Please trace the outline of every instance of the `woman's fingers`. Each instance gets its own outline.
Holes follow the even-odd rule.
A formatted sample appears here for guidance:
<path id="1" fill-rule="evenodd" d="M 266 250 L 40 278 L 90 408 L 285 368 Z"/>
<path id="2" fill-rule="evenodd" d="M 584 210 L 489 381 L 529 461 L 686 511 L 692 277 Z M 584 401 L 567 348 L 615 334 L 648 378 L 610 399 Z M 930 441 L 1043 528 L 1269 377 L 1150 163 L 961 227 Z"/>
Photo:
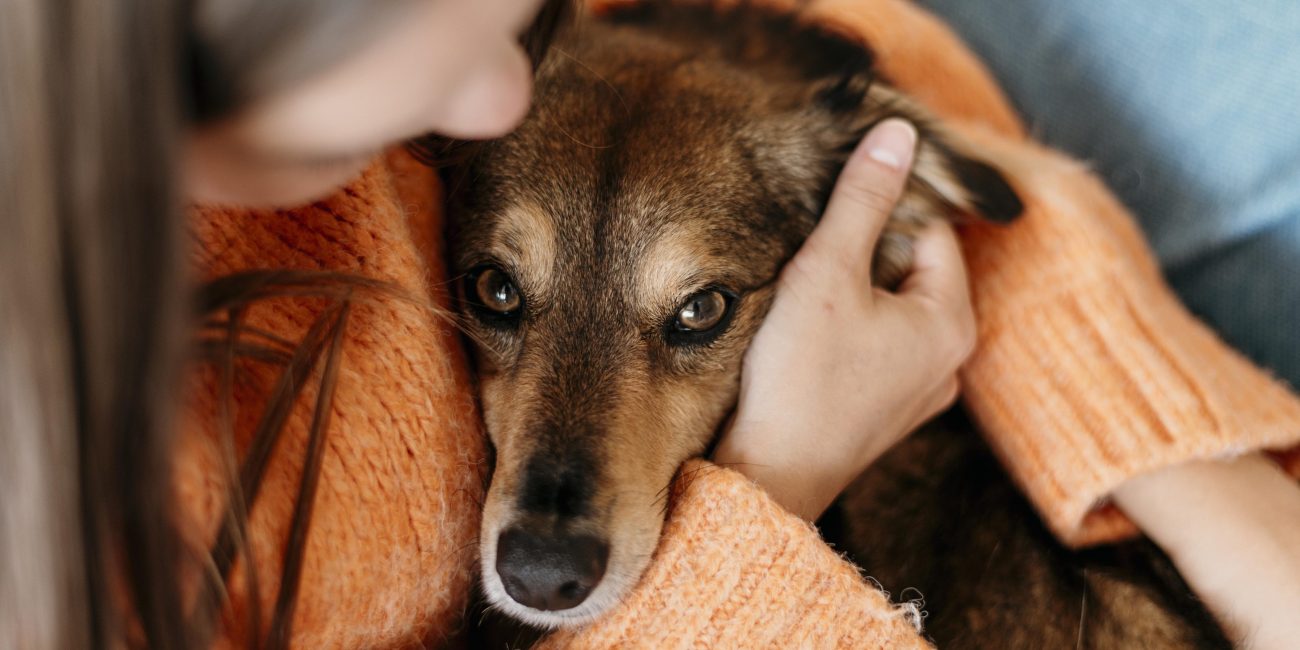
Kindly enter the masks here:
<path id="1" fill-rule="evenodd" d="M 899 289 L 899 298 L 921 298 L 939 312 L 933 323 L 939 330 L 937 343 L 941 343 L 940 349 L 947 351 L 962 364 L 974 348 L 976 336 L 975 320 L 967 274 L 959 243 L 951 224 L 938 221 L 925 229 L 914 240 L 914 267 Z"/>
<path id="2" fill-rule="evenodd" d="M 916 128 L 901 118 L 891 118 L 883 121 L 872 129 L 850 157 L 840 175 L 821 221 L 804 245 L 796 259 L 800 266 L 832 269 L 837 272 L 846 272 L 869 282 L 873 252 L 882 229 L 902 193 L 913 159 L 917 136 Z"/>
<path id="3" fill-rule="evenodd" d="M 899 289 L 899 295 L 924 296 L 941 303 L 969 303 L 969 283 L 960 245 L 952 226 L 945 222 L 934 222 L 916 236 L 913 243 L 913 267 Z"/>

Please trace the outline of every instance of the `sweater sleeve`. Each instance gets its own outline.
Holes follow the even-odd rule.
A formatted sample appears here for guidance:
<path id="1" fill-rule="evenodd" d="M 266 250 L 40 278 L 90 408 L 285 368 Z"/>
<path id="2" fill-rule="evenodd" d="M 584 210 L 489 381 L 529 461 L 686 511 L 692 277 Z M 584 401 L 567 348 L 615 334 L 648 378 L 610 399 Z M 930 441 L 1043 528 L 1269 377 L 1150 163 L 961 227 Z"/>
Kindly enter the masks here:
<path id="1" fill-rule="evenodd" d="M 547 638 L 540 647 L 548 649 L 626 647 L 667 648 L 732 647 L 759 648 L 929 648 L 912 625 L 915 613 L 890 603 L 886 595 L 871 584 L 821 540 L 814 529 L 773 502 L 762 489 L 739 473 L 702 461 L 690 461 L 675 482 L 673 503 L 655 559 L 635 589 L 614 611 L 587 627 L 559 632 Z"/>
<path id="2" fill-rule="evenodd" d="M 965 239 L 979 324 L 979 348 L 963 374 L 964 397 L 991 445 L 1057 535 L 1068 544 L 1079 546 L 1115 540 L 1137 531 L 1106 499 L 1126 478 L 1192 460 L 1226 458 L 1255 450 L 1285 451 L 1300 444 L 1300 400 L 1284 386 L 1229 347 L 1185 309 L 1165 283 L 1132 217 L 1085 167 L 1040 147 L 969 128 L 967 135 L 1008 171 L 1029 209 L 1023 219 L 1009 228 L 973 227 Z"/>

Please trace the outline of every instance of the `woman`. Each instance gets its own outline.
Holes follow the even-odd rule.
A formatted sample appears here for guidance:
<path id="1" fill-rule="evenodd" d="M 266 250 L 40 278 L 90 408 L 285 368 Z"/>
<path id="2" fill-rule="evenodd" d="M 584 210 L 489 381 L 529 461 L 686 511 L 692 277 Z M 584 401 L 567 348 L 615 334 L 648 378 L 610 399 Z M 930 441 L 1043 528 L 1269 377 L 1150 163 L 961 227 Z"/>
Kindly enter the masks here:
<path id="1" fill-rule="evenodd" d="M 80 647 L 144 642 L 153 647 L 191 647 L 212 633 L 184 580 L 183 547 L 173 524 L 177 498 L 169 470 L 176 454 L 177 382 L 188 343 L 187 289 L 178 205 L 189 200 L 286 206 L 319 197 L 351 178 L 384 146 L 430 131 L 453 137 L 489 137 L 506 132 L 527 110 L 528 64 L 515 38 L 538 10 L 535 1 L 398 0 L 380 5 L 333 0 L 262 3 L 234 0 L 181 3 L 18 0 L 0 7 L 0 132 L 5 231 L 0 247 L 0 352 L 0 444 L 4 448 L 3 635 L 18 647 Z M 868 285 L 866 255 L 909 162 L 912 132 L 892 122 L 873 132 L 845 171 L 822 225 L 783 277 L 777 303 L 749 356 L 736 427 L 726 435 L 714 459 L 749 473 L 789 510 L 811 520 L 845 483 L 901 436 L 954 399 L 956 372 L 974 340 L 965 278 L 951 233 L 938 229 L 922 238 L 913 284 L 899 296 L 876 295 Z M 839 588 L 858 608 L 834 621 L 875 630 L 875 639 L 920 643 L 883 599 L 857 583 Z M 1244 486 L 1266 502 L 1297 511 L 1293 487 L 1260 460 L 1208 481 Z M 816 566 L 840 582 L 857 575 L 808 537 L 789 543 L 802 568 Z M 385 633 L 365 640 L 389 644 L 453 632 L 400 618 L 382 622 Z M 802 307 L 824 295 L 839 295 L 847 271 L 863 299 L 831 317 Z M 294 610 L 275 599 L 270 644 L 287 643 Z M 893 380 L 862 400 L 868 365 L 882 363 Z M 792 376 L 807 379 L 808 400 L 772 398 Z M 821 446 L 792 448 L 791 427 L 820 431 Z M 553 24 L 558 6 L 550 5 L 532 30 L 537 35 Z M 1160 495 L 1172 483 L 1153 475 L 1144 494 Z M 1252 535 L 1258 521 L 1247 516 L 1228 528 Z M 1185 568 L 1194 585 L 1202 557 L 1191 552 Z M 690 495 L 726 479 L 687 490 L 686 506 L 717 497 Z M 1257 537 L 1285 541 L 1295 530 L 1273 528 Z M 1223 509 L 1234 517 L 1242 498 Z"/>

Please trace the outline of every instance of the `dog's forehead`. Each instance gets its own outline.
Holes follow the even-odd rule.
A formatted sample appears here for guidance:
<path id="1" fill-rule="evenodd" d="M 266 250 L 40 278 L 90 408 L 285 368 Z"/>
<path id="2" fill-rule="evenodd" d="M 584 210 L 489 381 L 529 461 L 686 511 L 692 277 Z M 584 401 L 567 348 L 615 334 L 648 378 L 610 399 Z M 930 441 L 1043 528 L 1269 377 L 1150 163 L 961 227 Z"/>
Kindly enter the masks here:
<path id="1" fill-rule="evenodd" d="M 684 298 L 683 293 L 707 284 L 751 286 L 767 278 L 790 251 L 794 230 L 789 227 L 789 197 L 814 185 L 819 163 L 805 153 L 812 144 L 788 124 L 751 80 L 733 78 L 706 63 L 659 56 L 643 62 L 624 52 L 610 58 L 564 59 L 540 79 L 533 113 L 512 135 L 489 146 L 474 172 L 487 193 L 497 246 L 517 260 L 526 289 L 549 296 L 598 286 L 642 309 L 657 309 Z M 788 203 L 777 206 L 777 195 Z"/>
<path id="2" fill-rule="evenodd" d="M 591 299 L 596 294 L 648 315 L 670 309 L 692 292 L 714 284 L 738 289 L 754 285 L 769 273 L 782 253 L 778 236 L 764 229 L 762 221 L 743 208 L 723 202 L 683 201 L 675 197 L 628 191 L 602 205 L 583 205 L 569 198 L 544 205 L 529 200 L 507 205 L 497 214 L 490 239 L 491 254 L 516 272 L 526 291 L 549 304 Z"/>
<path id="3" fill-rule="evenodd" d="M 537 147 L 533 132 L 524 131 L 516 141 L 504 145 L 488 168 L 510 169 L 510 178 L 497 185 L 496 232 L 531 267 L 546 264 L 572 278 L 594 273 L 608 282 L 644 283 L 648 276 L 634 268 L 663 258 L 683 276 L 696 274 L 717 257 L 735 257 L 736 252 L 774 234 L 765 230 L 763 194 L 754 187 L 752 170 L 742 143 L 727 140 L 716 133 L 687 134 L 690 129 L 652 122 L 633 125 L 591 119 L 589 128 L 549 133 L 550 144 Z M 595 149 L 578 140 L 602 135 L 618 137 L 613 143 Z M 653 275 L 669 285 L 665 271 Z M 539 128 L 546 120 L 537 120 L 533 128 Z"/>

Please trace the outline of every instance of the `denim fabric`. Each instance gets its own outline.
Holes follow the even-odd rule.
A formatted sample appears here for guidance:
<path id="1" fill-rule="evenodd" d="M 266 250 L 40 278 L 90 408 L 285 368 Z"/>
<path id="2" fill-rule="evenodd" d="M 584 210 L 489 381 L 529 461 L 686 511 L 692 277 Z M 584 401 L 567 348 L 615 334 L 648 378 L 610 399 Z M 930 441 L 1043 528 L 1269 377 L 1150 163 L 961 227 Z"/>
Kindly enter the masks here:
<path id="1" fill-rule="evenodd" d="M 1227 341 L 1300 388 L 1300 0 L 1154 0 L 918 0 L 949 23 L 989 65 L 1038 139 L 1090 162 L 1140 220 L 1172 284 L 1191 309 L 1220 331 Z"/>

